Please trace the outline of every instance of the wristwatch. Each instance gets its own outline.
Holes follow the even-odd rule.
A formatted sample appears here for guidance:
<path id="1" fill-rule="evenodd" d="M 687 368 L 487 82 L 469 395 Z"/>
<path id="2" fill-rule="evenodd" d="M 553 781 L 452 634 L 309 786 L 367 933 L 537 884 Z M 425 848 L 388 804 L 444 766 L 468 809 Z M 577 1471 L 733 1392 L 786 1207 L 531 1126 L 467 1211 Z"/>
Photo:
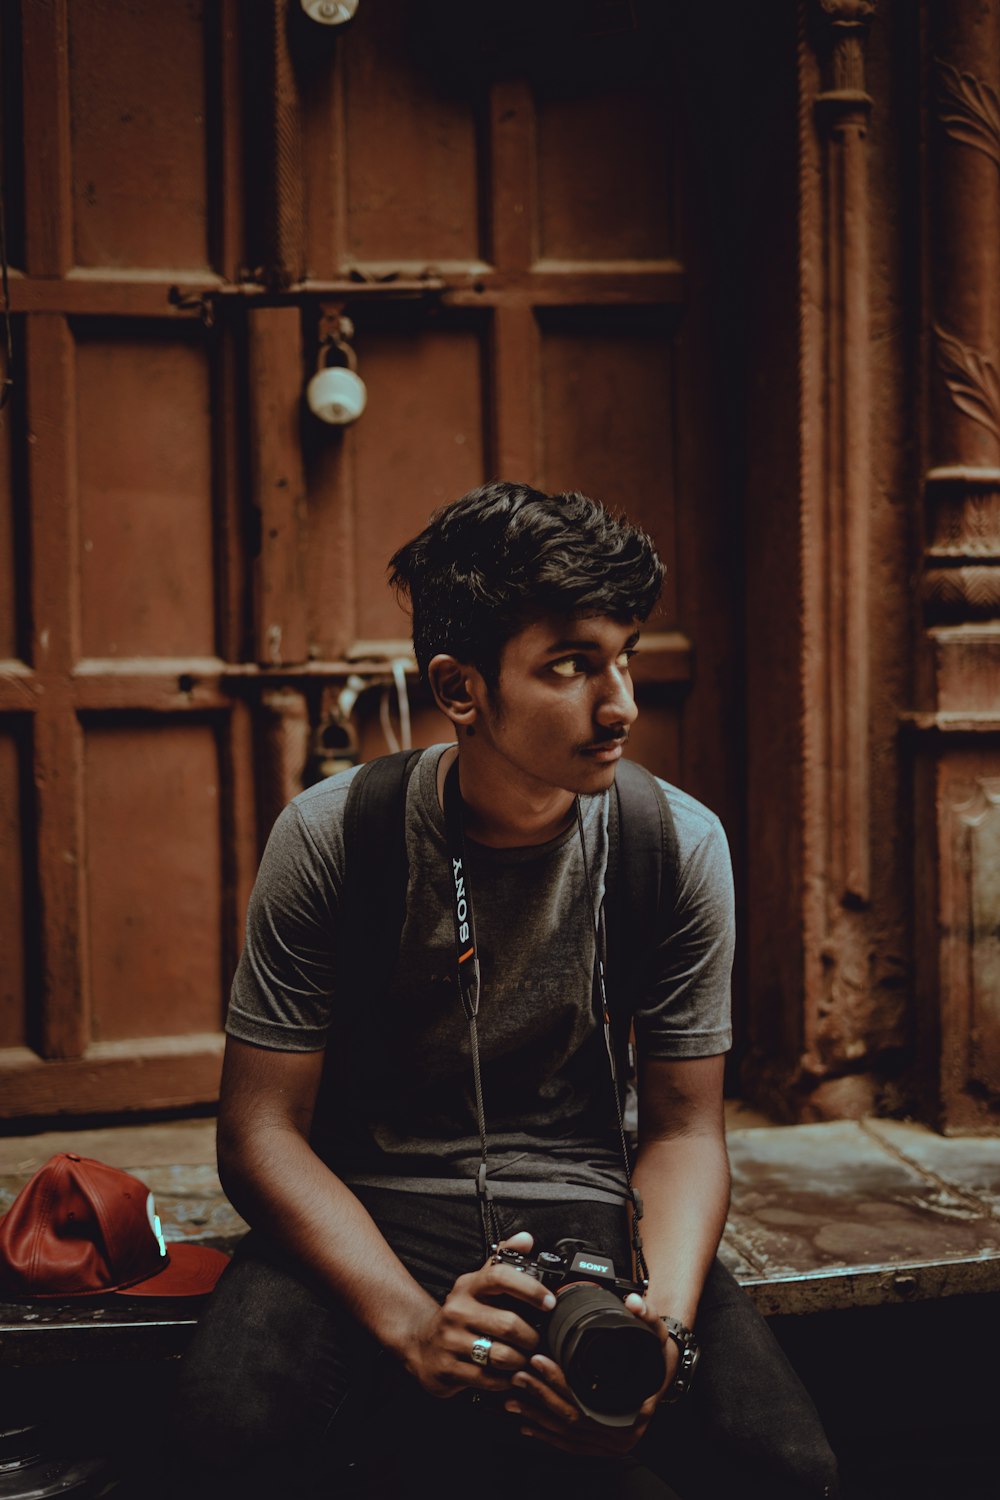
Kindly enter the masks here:
<path id="1" fill-rule="evenodd" d="M 667 1315 L 661 1315 L 660 1320 L 663 1324 L 669 1337 L 674 1341 L 680 1352 L 680 1359 L 673 1379 L 660 1399 L 663 1404 L 674 1404 L 683 1398 L 689 1389 L 700 1355 L 700 1348 L 692 1331 L 679 1321 Z"/>

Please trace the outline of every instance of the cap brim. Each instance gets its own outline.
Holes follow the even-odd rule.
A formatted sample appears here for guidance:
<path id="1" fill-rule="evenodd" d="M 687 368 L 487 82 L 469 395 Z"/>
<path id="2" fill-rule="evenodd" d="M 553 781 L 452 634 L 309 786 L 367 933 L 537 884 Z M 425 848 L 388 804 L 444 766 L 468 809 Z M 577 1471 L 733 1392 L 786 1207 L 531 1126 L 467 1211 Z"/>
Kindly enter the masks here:
<path id="1" fill-rule="evenodd" d="M 213 1289 L 229 1262 L 229 1257 L 223 1252 L 212 1247 L 171 1242 L 168 1247 L 169 1262 L 163 1269 L 153 1276 L 129 1286 L 116 1289 L 116 1295 L 147 1297 L 194 1297 L 209 1294 Z"/>

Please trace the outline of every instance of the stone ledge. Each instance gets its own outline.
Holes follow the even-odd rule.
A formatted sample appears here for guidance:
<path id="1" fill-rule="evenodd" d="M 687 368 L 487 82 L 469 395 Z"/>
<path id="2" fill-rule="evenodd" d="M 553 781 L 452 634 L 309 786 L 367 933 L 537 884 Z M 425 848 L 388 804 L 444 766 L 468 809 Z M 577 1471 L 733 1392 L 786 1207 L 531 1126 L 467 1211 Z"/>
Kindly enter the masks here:
<path id="1" fill-rule="evenodd" d="M 735 1126 L 728 1135 L 733 1171 L 732 1206 L 720 1255 L 767 1317 L 1000 1291 L 1000 1140 L 980 1137 L 941 1137 L 919 1125 L 869 1120 L 797 1126 Z M 30 1174 L 54 1152 L 70 1148 L 132 1171 L 154 1192 L 167 1240 L 205 1243 L 231 1250 L 246 1228 L 224 1197 L 213 1164 L 214 1123 L 199 1121 L 0 1140 L 0 1214 Z M 190 1305 L 113 1297 L 85 1302 L 0 1304 L 0 1365 L 24 1365 L 82 1358 L 101 1360 L 172 1357 L 182 1352 L 201 1310 Z"/>
<path id="2" fill-rule="evenodd" d="M 730 1131 L 728 1139 L 733 1171 L 732 1205 L 720 1255 L 766 1315 L 798 1313 L 1000 1290 L 1000 1139 L 979 1137 L 942 1137 L 921 1126 L 894 1121 L 870 1120 Z"/>

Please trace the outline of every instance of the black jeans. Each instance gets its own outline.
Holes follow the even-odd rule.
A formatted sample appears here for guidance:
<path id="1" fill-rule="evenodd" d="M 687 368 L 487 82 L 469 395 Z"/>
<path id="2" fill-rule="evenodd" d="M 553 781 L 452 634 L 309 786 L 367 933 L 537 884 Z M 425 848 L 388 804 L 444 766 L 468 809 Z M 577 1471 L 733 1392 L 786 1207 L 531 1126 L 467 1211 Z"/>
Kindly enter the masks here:
<path id="1" fill-rule="evenodd" d="M 703 1353 L 691 1393 L 675 1407 L 660 1407 L 646 1435 L 629 1460 L 576 1459 L 518 1434 L 516 1420 L 489 1398 L 474 1403 L 467 1391 L 446 1401 L 431 1398 L 317 1286 L 263 1238 L 250 1234 L 240 1247 L 209 1303 L 182 1369 L 171 1429 L 172 1459 L 189 1495 L 322 1497 L 401 1496 L 419 1478 L 440 1497 L 530 1496 L 590 1500 L 714 1500 L 736 1495 L 771 1500 L 815 1500 L 836 1495 L 836 1465 L 812 1403 L 754 1306 L 719 1262 L 712 1267 L 700 1305 L 697 1330 Z M 475 1199 L 424 1198 L 385 1190 L 361 1190 L 357 1193 L 413 1276 L 441 1301 L 458 1275 L 481 1265 L 486 1256 Z M 581 1237 L 612 1256 L 620 1269 L 631 1263 L 623 1210 L 599 1203 L 499 1206 L 501 1233 L 529 1229 L 539 1250 L 566 1236 Z"/>

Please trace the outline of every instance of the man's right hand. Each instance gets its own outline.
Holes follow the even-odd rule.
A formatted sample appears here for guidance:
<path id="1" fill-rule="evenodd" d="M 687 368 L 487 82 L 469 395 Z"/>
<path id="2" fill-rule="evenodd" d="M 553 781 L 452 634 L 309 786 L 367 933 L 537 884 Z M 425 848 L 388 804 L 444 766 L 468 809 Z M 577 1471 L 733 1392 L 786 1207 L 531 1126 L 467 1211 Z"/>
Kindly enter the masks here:
<path id="1" fill-rule="evenodd" d="M 481 1391 L 506 1391 L 513 1375 L 526 1368 L 540 1341 L 538 1332 L 516 1312 L 497 1303 L 515 1298 L 536 1314 L 550 1311 L 556 1300 L 538 1281 L 511 1266 L 488 1260 L 479 1270 L 459 1276 L 444 1302 L 418 1330 L 401 1354 L 406 1368 L 429 1394 L 446 1399 L 466 1387 Z M 526 1253 L 532 1249 L 532 1235 L 522 1232 L 501 1243 L 501 1248 Z M 472 1357 L 477 1340 L 490 1340 L 487 1364 L 478 1364 Z"/>

